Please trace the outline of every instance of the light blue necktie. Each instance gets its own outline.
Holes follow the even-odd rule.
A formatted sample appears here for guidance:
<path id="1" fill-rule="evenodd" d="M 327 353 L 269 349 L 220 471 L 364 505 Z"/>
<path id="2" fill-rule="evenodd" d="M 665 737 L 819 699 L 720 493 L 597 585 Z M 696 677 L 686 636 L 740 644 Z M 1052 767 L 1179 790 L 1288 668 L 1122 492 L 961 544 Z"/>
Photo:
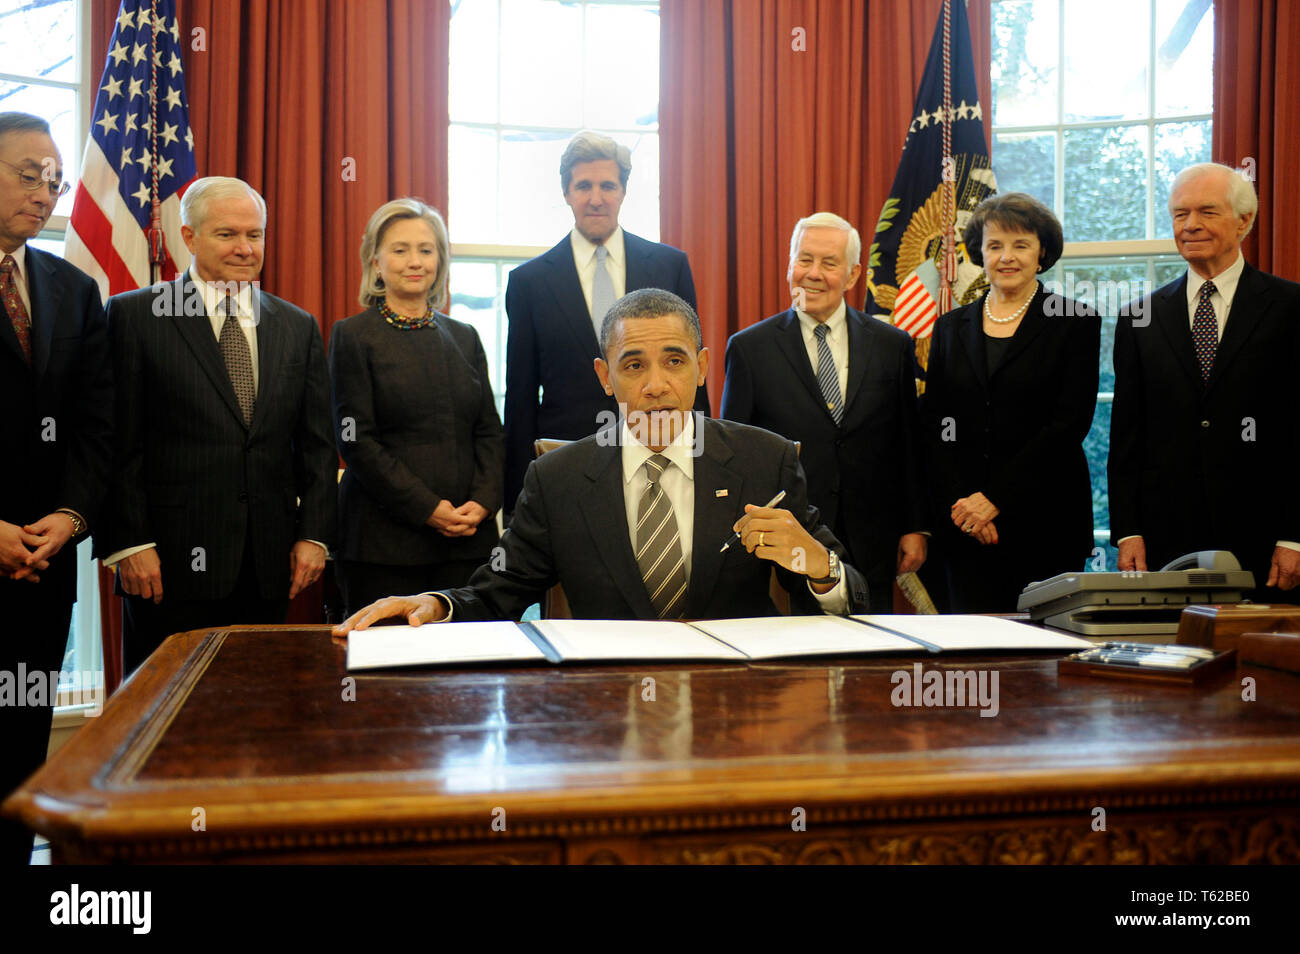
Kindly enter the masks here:
<path id="1" fill-rule="evenodd" d="M 602 322 L 607 311 L 612 307 L 616 300 L 611 276 L 606 266 L 608 251 L 603 244 L 596 248 L 596 266 L 592 289 L 591 316 L 597 339 L 599 340 Z"/>
<path id="2" fill-rule="evenodd" d="M 842 424 L 843 412 L 843 401 L 839 385 L 838 376 L 833 357 L 826 339 L 829 329 L 826 324 L 819 324 L 814 330 L 817 338 L 818 360 L 817 379 L 828 409 L 837 425 Z"/>

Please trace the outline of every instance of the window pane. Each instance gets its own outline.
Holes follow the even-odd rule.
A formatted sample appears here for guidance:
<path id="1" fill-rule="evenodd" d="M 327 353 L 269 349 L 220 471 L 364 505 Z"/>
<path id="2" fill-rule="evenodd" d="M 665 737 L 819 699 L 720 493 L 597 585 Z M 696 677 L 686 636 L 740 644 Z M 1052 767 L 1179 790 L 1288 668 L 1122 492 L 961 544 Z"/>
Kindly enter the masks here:
<path id="1" fill-rule="evenodd" d="M 1184 123 L 1162 123 L 1155 127 L 1154 195 L 1154 224 L 1156 238 L 1172 238 L 1172 224 L 1168 209 L 1168 201 L 1173 178 L 1182 169 L 1195 163 L 1211 161 L 1211 121 Z"/>
<path id="2" fill-rule="evenodd" d="M 1011 0 L 993 4 L 993 34 L 992 73 L 995 126 L 1011 126 L 1053 124 L 1057 122 L 1058 42 L 1058 4 L 1054 1 Z"/>
<path id="3" fill-rule="evenodd" d="M 659 94 L 659 50 L 660 22 L 658 10 L 653 8 L 588 5 L 586 9 L 586 99 L 583 125 L 589 128 L 638 128 L 657 129 Z"/>
<path id="4" fill-rule="evenodd" d="M 1147 127 L 1107 128 L 1067 129 L 1064 134 L 1065 150 L 1064 235 L 1066 242 L 1146 239 L 1147 181 Z"/>
<path id="5" fill-rule="evenodd" d="M 1212 101 L 1213 73 L 1213 6 L 1206 0 L 1156 0 L 1157 69 L 1155 91 L 1157 116 L 1182 115 L 1190 113 L 1209 113 Z"/>
<path id="6" fill-rule="evenodd" d="M 494 130 L 477 129 L 452 124 L 449 129 L 449 192 L 448 227 L 450 240 L 454 243 L 490 243 L 498 241 L 497 190 L 497 136 Z"/>
<path id="7" fill-rule="evenodd" d="M 564 201 L 559 178 L 560 157 L 571 136 L 570 131 L 538 132 L 507 130 L 502 132 L 500 198 L 502 216 L 499 243 L 553 246 L 573 225 L 572 213 Z"/>
<path id="8" fill-rule="evenodd" d="M 1109 528 L 1107 465 L 1112 404 L 1108 401 L 1098 401 L 1089 433 L 1084 442 L 1084 448 L 1090 470 L 1093 510 L 1094 528 Z M 1111 559 L 1107 565 L 1108 569 L 1116 569 L 1116 563 Z"/>
<path id="9" fill-rule="evenodd" d="M 67 82 L 76 82 L 76 0 L 0 0 L 0 65 L 0 69 L 7 73 Z M 18 109 L 0 95 L 0 111 Z"/>
<path id="10" fill-rule="evenodd" d="M 1150 24 L 1145 3 L 1136 4 L 1131 0 L 1065 0 L 1066 63 L 1065 68 L 1065 122 L 1076 122 L 1144 118 L 1149 115 L 1148 76 Z"/>
<path id="11" fill-rule="evenodd" d="M 582 58 L 583 23 L 581 6 L 538 0 L 501 0 L 502 123 L 580 128 L 582 121 Z"/>
<path id="12" fill-rule="evenodd" d="M 64 180 L 76 183 L 81 155 L 75 135 L 75 117 L 76 97 L 73 91 L 53 87 L 0 81 L 0 110 L 26 112 L 43 118 L 50 124 L 53 138 L 61 154 Z M 57 203 L 53 215 L 70 215 L 75 194 L 73 190 Z"/>
<path id="13" fill-rule="evenodd" d="M 1056 134 L 1049 133 L 1005 133 L 994 135 L 993 162 L 999 192 L 1024 192 L 1034 196 L 1051 208 L 1055 206 L 1054 189 Z"/>
<path id="14" fill-rule="evenodd" d="M 498 88 L 497 3 L 480 1 L 455 3 L 450 23 L 449 92 L 450 121 L 497 122 Z"/>
<path id="15" fill-rule="evenodd" d="M 504 390 L 504 380 L 498 380 L 498 369 L 504 344 L 499 333 L 497 309 L 498 293 L 496 276 L 498 267 L 495 262 L 470 260 L 452 262 L 450 281 L 452 290 L 450 312 L 451 317 L 473 325 L 480 336 L 488 362 L 494 392 Z"/>
<path id="16" fill-rule="evenodd" d="M 659 136 L 648 134 L 629 141 L 624 137 L 617 137 L 629 146 L 631 151 L 632 170 L 619 220 L 624 229 L 651 241 L 659 241 L 659 211 L 660 195 Z"/>

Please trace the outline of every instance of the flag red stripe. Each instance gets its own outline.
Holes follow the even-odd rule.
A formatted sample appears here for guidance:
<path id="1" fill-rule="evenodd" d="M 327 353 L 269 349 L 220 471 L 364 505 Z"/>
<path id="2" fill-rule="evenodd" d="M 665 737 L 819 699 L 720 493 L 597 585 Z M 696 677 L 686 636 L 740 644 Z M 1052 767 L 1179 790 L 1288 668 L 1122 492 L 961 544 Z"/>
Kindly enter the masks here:
<path id="1" fill-rule="evenodd" d="M 113 230 L 112 225 L 89 193 L 79 186 L 70 223 L 101 267 L 109 280 L 110 294 L 116 294 L 137 288 L 135 279 L 122 259 L 112 241 Z"/>

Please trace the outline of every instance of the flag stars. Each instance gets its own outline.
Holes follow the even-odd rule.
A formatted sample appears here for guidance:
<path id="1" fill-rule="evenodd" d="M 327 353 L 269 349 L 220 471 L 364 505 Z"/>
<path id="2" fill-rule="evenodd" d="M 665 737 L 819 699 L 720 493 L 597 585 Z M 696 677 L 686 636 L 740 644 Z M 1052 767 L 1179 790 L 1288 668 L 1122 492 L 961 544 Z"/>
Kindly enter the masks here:
<path id="1" fill-rule="evenodd" d="M 137 43 L 133 47 L 131 55 L 133 65 L 144 62 L 148 59 L 145 44 L 141 43 Z"/>
<path id="2" fill-rule="evenodd" d="M 191 128 L 187 124 L 187 128 L 185 136 L 186 143 L 189 150 L 193 152 L 194 144 L 194 139 Z"/>
<path id="3" fill-rule="evenodd" d="M 124 170 L 133 162 L 132 155 L 133 150 L 129 148 L 123 148 L 120 164 L 120 168 Z"/>
<path id="4" fill-rule="evenodd" d="M 918 125 L 918 129 L 924 129 L 929 125 L 930 119 L 930 114 L 924 111 L 922 111 L 915 121 Z"/>
<path id="5" fill-rule="evenodd" d="M 135 112 L 128 111 L 126 114 L 126 124 L 124 132 L 128 134 L 137 130 L 137 118 Z"/>
<path id="6" fill-rule="evenodd" d="M 145 171 L 149 169 L 151 162 L 151 155 L 147 149 L 143 149 L 140 157 L 134 161 L 141 166 L 142 171 Z"/>
<path id="7" fill-rule="evenodd" d="M 172 77 L 174 77 L 182 72 L 182 62 L 174 51 L 170 57 L 168 64 L 169 69 Z"/>
<path id="8" fill-rule="evenodd" d="M 165 123 L 159 135 L 165 145 L 170 145 L 175 144 L 178 140 L 177 132 L 178 128 L 177 124 Z"/>
<path id="9" fill-rule="evenodd" d="M 116 65 L 124 63 L 128 55 L 127 50 L 119 41 L 109 53 L 109 57 L 115 60 Z"/>
<path id="10" fill-rule="evenodd" d="M 120 13 L 116 21 L 120 29 L 130 30 L 134 29 L 134 24 L 133 19 L 135 14 L 124 9 Z"/>
<path id="11" fill-rule="evenodd" d="M 181 39 L 177 20 L 174 16 L 168 29 L 168 30 L 176 43 L 179 44 Z"/>
<path id="12" fill-rule="evenodd" d="M 131 196 L 138 199 L 142 208 L 151 201 L 151 195 L 149 190 L 142 179 L 138 188 Z"/>
<path id="13" fill-rule="evenodd" d="M 107 82 L 100 89 L 108 92 L 110 102 L 116 97 L 121 95 L 120 88 L 123 82 L 119 79 L 109 77 Z"/>
<path id="14" fill-rule="evenodd" d="M 967 119 L 971 107 L 967 104 L 965 100 L 963 99 L 955 111 L 956 115 L 958 119 Z"/>
<path id="15" fill-rule="evenodd" d="M 129 86 L 128 101 L 132 100 L 137 96 L 142 95 L 143 78 L 131 78 L 129 81 Z"/>
<path id="16" fill-rule="evenodd" d="M 106 136 L 109 132 L 117 131 L 117 116 L 106 111 L 102 117 L 95 124 L 100 126 Z"/>
<path id="17" fill-rule="evenodd" d="M 174 175 L 172 168 L 174 160 L 165 158 L 158 161 L 157 168 L 159 180 L 165 177 Z"/>
<path id="18" fill-rule="evenodd" d="M 173 109 L 181 107 L 181 94 L 179 89 L 173 87 L 168 90 L 164 97 L 169 108 Z"/>

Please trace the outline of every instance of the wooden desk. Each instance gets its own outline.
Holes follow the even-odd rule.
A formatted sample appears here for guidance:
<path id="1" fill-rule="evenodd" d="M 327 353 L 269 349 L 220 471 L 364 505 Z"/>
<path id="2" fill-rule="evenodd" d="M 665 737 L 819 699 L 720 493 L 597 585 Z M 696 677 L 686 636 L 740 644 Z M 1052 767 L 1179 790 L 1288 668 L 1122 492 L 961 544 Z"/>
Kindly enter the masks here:
<path id="1" fill-rule="evenodd" d="M 913 657 L 886 657 L 755 665 L 655 665 L 411 671 L 356 675 L 354 701 L 346 701 L 344 650 L 321 626 L 185 633 L 171 638 L 134 678 L 3 807 L 52 840 L 55 861 L 710 862 L 1179 863 L 1300 861 L 1300 677 L 1252 667 L 1195 690 L 1056 676 L 1056 656 L 924 659 L 925 668 L 998 671 L 1000 714 L 981 718 L 977 708 L 895 708 L 891 673 L 912 668 Z M 1257 702 L 1242 702 L 1241 675 L 1254 677 Z M 1093 831 L 1094 808 L 1105 809 L 1106 831 Z M 645 677 L 654 678 L 654 701 L 643 700 Z M 791 828 L 802 809 L 806 831 Z"/>

